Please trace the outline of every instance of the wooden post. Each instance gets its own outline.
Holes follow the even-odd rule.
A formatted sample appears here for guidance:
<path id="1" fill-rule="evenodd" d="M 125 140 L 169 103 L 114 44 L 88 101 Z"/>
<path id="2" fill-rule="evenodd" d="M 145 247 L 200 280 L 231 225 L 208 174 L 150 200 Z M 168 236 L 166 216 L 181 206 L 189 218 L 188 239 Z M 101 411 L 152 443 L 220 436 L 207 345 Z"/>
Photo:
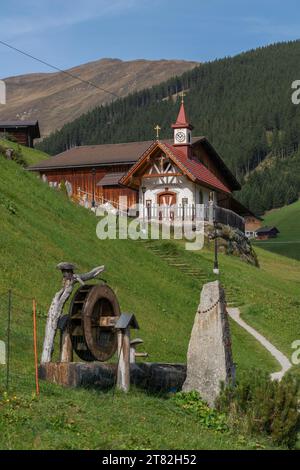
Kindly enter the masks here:
<path id="1" fill-rule="evenodd" d="M 118 330 L 118 354 L 119 362 L 118 360 L 117 381 L 117 388 L 125 392 L 128 392 L 130 388 L 130 327 Z"/>
<path id="2" fill-rule="evenodd" d="M 136 350 L 134 346 L 131 346 L 130 349 L 130 362 L 131 364 L 135 364 L 136 362 Z"/>
<path id="3" fill-rule="evenodd" d="M 11 323 L 11 319 L 12 299 L 12 292 L 10 289 L 8 292 L 8 309 L 7 330 L 7 360 L 6 381 L 6 390 L 8 393 L 9 389 L 10 367 L 10 343 Z"/>
<path id="4" fill-rule="evenodd" d="M 130 362 L 131 364 L 135 364 L 136 362 L 136 357 L 141 357 L 145 358 L 148 357 L 148 353 L 144 352 L 138 352 L 137 353 L 136 348 L 143 343 L 143 340 L 139 338 L 135 338 L 134 340 L 130 341 Z"/>
<path id="5" fill-rule="evenodd" d="M 60 345 L 60 362 L 72 362 L 73 360 L 73 345 L 72 347 L 71 337 L 69 333 L 68 328 L 66 328 L 61 332 Z"/>
<path id="6" fill-rule="evenodd" d="M 39 386 L 38 367 L 38 360 L 37 341 L 37 335 L 36 316 L 36 301 L 37 300 L 33 299 L 33 333 L 34 353 L 35 373 L 35 374 L 36 394 L 39 395 Z"/>

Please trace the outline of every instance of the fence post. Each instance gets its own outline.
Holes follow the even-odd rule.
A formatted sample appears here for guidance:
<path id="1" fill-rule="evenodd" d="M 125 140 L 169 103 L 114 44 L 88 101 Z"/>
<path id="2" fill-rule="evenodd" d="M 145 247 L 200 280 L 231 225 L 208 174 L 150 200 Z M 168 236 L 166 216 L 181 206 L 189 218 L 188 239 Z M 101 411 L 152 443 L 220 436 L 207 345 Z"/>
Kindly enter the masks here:
<path id="1" fill-rule="evenodd" d="M 37 300 L 33 299 L 33 336 L 34 350 L 34 354 L 35 374 L 36 394 L 39 395 L 39 387 L 38 368 L 38 361 L 37 342 L 37 335 L 36 316 L 36 301 Z"/>
<path id="2" fill-rule="evenodd" d="M 10 289 L 8 292 L 8 308 L 7 329 L 7 359 L 6 380 L 6 388 L 7 394 L 9 391 L 9 385 L 10 365 L 10 343 L 11 323 L 11 317 L 12 297 L 12 292 Z"/>

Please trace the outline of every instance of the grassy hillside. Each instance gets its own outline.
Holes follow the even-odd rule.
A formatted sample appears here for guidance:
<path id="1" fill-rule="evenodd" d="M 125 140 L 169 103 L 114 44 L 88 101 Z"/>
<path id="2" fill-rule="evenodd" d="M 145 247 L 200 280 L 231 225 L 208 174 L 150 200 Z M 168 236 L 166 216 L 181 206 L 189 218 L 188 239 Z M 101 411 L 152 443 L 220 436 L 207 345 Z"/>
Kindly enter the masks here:
<path id="1" fill-rule="evenodd" d="M 19 145 L 16 143 L 8 140 L 0 139 L 0 146 L 2 146 L 6 148 L 11 148 L 15 150 L 19 149 L 20 148 L 22 152 L 22 156 L 23 156 L 28 166 L 33 165 L 37 163 L 42 160 L 49 158 L 48 154 L 40 150 L 30 148 L 25 146 Z"/>
<path id="2" fill-rule="evenodd" d="M 99 393 L 83 390 L 65 390 L 42 382 L 40 399 L 31 399 L 33 376 L 31 298 L 37 297 L 39 312 L 44 313 L 54 293 L 60 287 L 61 275 L 54 267 L 62 260 L 74 261 L 83 271 L 102 263 L 107 267 L 105 278 L 117 293 L 123 311 L 131 311 L 136 313 L 141 329 L 137 334 L 143 338 L 151 361 L 182 362 L 186 360 L 186 351 L 203 281 L 212 278 L 213 254 L 207 249 L 198 253 L 186 252 L 181 243 L 171 243 L 176 255 L 193 269 L 201 269 L 204 278 L 192 277 L 171 266 L 147 247 L 145 243 L 128 240 L 98 240 L 96 236 L 97 219 L 84 209 L 71 204 L 64 195 L 47 187 L 32 174 L 23 170 L 14 163 L 2 159 L 0 178 L 0 314 L 0 339 L 6 335 L 7 289 L 13 288 L 11 379 L 11 390 L 16 392 L 18 398 L 0 406 L 0 448 L 165 448 L 252 448 L 257 444 L 230 434 L 221 434 L 203 427 L 195 417 L 177 408 L 171 401 L 133 390 L 128 396 Z M 290 345 L 300 332 L 299 304 L 297 300 L 300 263 L 259 250 L 262 268 L 258 270 L 233 257 L 220 256 L 221 276 L 230 300 L 243 306 L 243 313 L 249 322 L 257 327 L 282 350 L 290 354 Z M 232 325 L 234 359 L 238 366 L 238 372 L 255 367 L 270 372 L 279 369 L 271 356 L 253 339 L 236 325 Z M 42 342 L 45 320 L 43 314 L 38 321 L 39 349 Z M 157 247 L 162 251 L 170 248 L 168 244 L 157 241 Z M 267 441 L 258 440 L 258 445 L 270 446 Z M 3 387 L 4 369 L 0 367 Z"/>
<path id="3" fill-rule="evenodd" d="M 255 244 L 269 251 L 300 260 L 300 200 L 290 205 L 270 212 L 264 217 L 264 225 L 275 226 L 280 230 L 280 233 L 276 239 L 265 241 L 257 241 Z"/>

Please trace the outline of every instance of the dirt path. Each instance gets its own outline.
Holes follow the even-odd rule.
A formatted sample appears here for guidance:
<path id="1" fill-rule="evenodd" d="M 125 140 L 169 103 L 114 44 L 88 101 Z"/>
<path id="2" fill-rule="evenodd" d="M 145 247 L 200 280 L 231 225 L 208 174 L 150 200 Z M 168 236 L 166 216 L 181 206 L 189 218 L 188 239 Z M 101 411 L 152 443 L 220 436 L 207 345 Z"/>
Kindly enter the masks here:
<path id="1" fill-rule="evenodd" d="M 288 358 L 273 345 L 262 335 L 244 321 L 240 316 L 240 312 L 238 308 L 227 308 L 228 313 L 231 318 L 262 344 L 279 363 L 281 366 L 281 371 L 273 373 L 271 375 L 272 380 L 281 380 L 284 375 L 292 366 L 292 365 Z"/>

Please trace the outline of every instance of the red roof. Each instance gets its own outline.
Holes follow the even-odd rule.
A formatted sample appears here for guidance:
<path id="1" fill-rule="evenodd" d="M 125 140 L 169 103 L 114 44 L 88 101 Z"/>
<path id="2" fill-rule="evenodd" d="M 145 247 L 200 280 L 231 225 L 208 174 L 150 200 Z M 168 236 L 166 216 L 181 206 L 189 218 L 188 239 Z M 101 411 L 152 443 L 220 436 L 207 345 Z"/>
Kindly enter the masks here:
<path id="1" fill-rule="evenodd" d="M 130 178 L 138 170 L 140 166 L 157 147 L 159 147 L 168 154 L 168 155 L 181 170 L 185 174 L 193 181 L 219 191 L 227 193 L 231 193 L 231 190 L 201 162 L 197 160 L 189 158 L 181 151 L 179 147 L 174 146 L 166 142 L 156 141 L 143 153 L 139 159 L 120 180 L 119 183 L 126 186 L 130 184 Z"/>
<path id="2" fill-rule="evenodd" d="M 191 159 L 186 157 L 180 150 L 181 149 L 166 143 L 162 144 L 169 149 L 172 153 L 175 158 L 198 182 L 227 193 L 231 193 L 230 189 L 223 183 L 202 163 L 196 160 Z"/>
<path id="3" fill-rule="evenodd" d="M 181 103 L 181 105 L 179 113 L 175 124 L 172 125 L 172 128 L 188 128 L 192 129 L 193 127 L 188 121 L 185 110 L 184 103 Z"/>

